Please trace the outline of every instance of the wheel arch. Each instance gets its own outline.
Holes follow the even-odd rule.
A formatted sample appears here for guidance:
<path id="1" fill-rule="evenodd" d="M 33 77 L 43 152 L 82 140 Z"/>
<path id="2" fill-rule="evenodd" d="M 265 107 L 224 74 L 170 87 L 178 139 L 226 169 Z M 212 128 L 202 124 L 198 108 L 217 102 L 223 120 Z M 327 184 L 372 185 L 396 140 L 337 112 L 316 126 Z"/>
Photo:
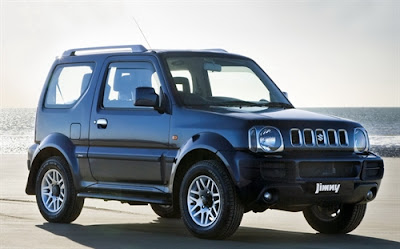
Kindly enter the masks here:
<path id="1" fill-rule="evenodd" d="M 35 183 L 38 171 L 40 167 L 45 160 L 53 156 L 58 156 L 64 159 L 67 163 L 70 171 L 72 175 L 75 187 L 78 188 L 79 184 L 79 165 L 75 155 L 75 146 L 69 138 L 62 134 L 58 133 L 54 133 L 49 135 L 44 139 L 42 141 L 36 149 L 33 155 L 29 173 L 28 180 L 25 192 L 29 195 L 35 195 Z"/>
<path id="2" fill-rule="evenodd" d="M 200 133 L 191 137 L 179 150 L 174 162 L 172 169 L 169 187 L 172 192 L 173 200 L 173 205 L 179 205 L 179 192 L 182 179 L 189 168 L 195 163 L 202 160 L 214 160 L 218 161 L 223 165 L 224 165 L 235 185 L 240 180 L 240 174 L 239 170 L 234 162 L 234 156 L 235 150 L 229 141 L 221 135 L 214 133 Z"/>

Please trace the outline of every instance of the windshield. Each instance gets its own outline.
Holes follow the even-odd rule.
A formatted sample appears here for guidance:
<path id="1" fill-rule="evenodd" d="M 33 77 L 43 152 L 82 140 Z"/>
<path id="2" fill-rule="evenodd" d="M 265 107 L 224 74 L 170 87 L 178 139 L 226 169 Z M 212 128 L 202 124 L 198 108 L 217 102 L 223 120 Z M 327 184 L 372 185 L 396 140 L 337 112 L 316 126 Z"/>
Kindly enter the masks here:
<path id="1" fill-rule="evenodd" d="M 251 60 L 232 58 L 209 57 L 203 56 L 183 56 L 179 57 L 168 57 L 166 60 L 176 88 L 183 103 L 187 106 L 257 106 L 276 107 L 291 108 L 292 106 L 276 86 L 260 68 Z"/>

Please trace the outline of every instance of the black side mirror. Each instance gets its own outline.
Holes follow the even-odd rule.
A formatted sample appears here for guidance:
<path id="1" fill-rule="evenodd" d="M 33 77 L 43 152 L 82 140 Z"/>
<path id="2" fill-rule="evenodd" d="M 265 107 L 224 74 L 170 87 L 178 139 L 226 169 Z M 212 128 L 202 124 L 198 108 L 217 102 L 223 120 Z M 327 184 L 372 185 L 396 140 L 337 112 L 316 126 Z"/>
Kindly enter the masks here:
<path id="1" fill-rule="evenodd" d="M 136 97 L 135 106 L 139 106 L 150 107 L 158 108 L 159 106 L 159 97 L 155 92 L 155 90 L 151 87 L 137 87 L 136 90 Z"/>

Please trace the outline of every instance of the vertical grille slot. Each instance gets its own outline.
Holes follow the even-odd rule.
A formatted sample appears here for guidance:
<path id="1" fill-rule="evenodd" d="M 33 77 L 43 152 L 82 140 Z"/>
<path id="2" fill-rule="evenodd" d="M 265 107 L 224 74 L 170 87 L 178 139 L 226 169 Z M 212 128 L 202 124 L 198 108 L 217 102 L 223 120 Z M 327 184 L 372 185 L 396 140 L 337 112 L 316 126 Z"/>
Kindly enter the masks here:
<path id="1" fill-rule="evenodd" d="M 346 130 L 341 129 L 340 131 L 339 129 L 339 142 L 341 146 L 348 146 L 349 142 L 348 144 L 348 138 Z"/>
<path id="2" fill-rule="evenodd" d="M 328 132 L 328 144 L 332 146 L 336 146 L 338 144 L 337 141 L 337 135 L 335 130 L 329 129 Z"/>
<path id="3" fill-rule="evenodd" d="M 305 145 L 314 145 L 314 138 L 313 131 L 310 129 L 304 129 L 304 141 Z"/>
<path id="4" fill-rule="evenodd" d="M 296 146 L 300 146 L 301 145 L 301 141 L 300 130 L 298 129 L 292 129 L 291 132 L 291 141 L 292 145 Z"/>

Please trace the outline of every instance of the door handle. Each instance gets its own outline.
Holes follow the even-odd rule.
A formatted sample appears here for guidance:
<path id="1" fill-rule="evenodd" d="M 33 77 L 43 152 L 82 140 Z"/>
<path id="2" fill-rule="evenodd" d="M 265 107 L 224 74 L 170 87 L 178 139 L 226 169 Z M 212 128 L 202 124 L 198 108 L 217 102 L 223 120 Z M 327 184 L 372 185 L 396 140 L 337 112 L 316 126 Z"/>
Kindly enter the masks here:
<path id="1" fill-rule="evenodd" d="M 104 129 L 106 128 L 108 123 L 107 119 L 100 118 L 102 119 L 95 120 L 94 123 L 98 125 L 96 126 L 100 129 Z"/>

